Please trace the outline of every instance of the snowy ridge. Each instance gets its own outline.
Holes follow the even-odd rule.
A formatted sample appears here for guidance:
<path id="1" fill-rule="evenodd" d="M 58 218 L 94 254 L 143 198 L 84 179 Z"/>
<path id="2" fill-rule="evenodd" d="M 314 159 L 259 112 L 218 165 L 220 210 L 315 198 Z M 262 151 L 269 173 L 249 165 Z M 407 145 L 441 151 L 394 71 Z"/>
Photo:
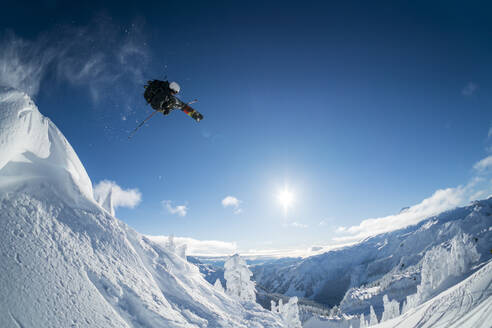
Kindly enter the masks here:
<path id="1" fill-rule="evenodd" d="M 381 328 L 399 327 L 403 328 L 412 327 L 418 327 L 425 328 L 429 327 L 458 328 L 487 328 L 491 327 L 492 321 L 492 263 L 490 260 L 486 265 L 465 280 L 440 294 L 423 304 L 394 319 L 382 323 L 372 327 Z"/>
<path id="2" fill-rule="evenodd" d="M 20 190 L 34 184 L 34 180 L 42 179 L 45 184 L 56 185 L 58 190 L 62 192 L 60 196 L 67 194 L 71 196 L 72 200 L 79 200 L 78 194 L 80 193 L 89 200 L 93 199 L 92 184 L 81 162 L 69 143 L 55 125 L 47 118 L 41 114 L 29 96 L 19 91 L 9 88 L 0 87 L 0 173 L 2 178 L 0 182 L 0 188 L 4 190 L 7 186 L 11 191 L 16 186 Z"/>
<path id="3" fill-rule="evenodd" d="M 448 247 L 455 236 L 469 236 L 469 242 L 475 246 L 479 256 L 479 263 L 483 263 L 491 259 L 490 246 L 492 242 L 492 198 L 476 202 L 469 206 L 448 211 L 427 219 L 416 225 L 370 238 L 356 245 L 328 252 L 324 254 L 288 263 L 275 262 L 253 267 L 254 278 L 258 285 L 271 293 L 279 293 L 291 296 L 305 297 L 330 306 L 339 306 L 343 313 L 358 315 L 362 313 L 369 314 L 370 306 L 373 306 L 379 320 L 383 311 L 383 298 L 386 294 L 390 300 L 397 300 L 401 305 L 408 295 L 415 294 L 421 281 L 422 260 L 427 252 L 437 246 Z M 473 274 L 474 269 L 468 269 L 455 279 L 454 284 Z"/>
<path id="4" fill-rule="evenodd" d="M 0 264 L 0 328 L 35 327 L 190 327 L 283 327 L 279 317 L 251 302 L 241 302 L 234 300 L 205 281 L 195 266 L 189 263 L 178 254 L 160 246 L 133 230 L 95 202 L 90 179 L 72 148 L 53 123 L 41 115 L 28 96 L 18 91 L 2 88 L 0 95 Z"/>

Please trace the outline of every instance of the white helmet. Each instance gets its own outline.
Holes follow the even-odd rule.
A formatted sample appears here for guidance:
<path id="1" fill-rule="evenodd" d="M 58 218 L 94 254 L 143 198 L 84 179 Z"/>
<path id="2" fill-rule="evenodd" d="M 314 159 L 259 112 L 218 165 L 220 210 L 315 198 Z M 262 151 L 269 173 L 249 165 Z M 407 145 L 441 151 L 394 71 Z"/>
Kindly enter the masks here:
<path id="1" fill-rule="evenodd" d="M 180 87 L 178 83 L 173 81 L 169 84 L 169 88 L 176 93 L 179 93 L 180 91 Z"/>

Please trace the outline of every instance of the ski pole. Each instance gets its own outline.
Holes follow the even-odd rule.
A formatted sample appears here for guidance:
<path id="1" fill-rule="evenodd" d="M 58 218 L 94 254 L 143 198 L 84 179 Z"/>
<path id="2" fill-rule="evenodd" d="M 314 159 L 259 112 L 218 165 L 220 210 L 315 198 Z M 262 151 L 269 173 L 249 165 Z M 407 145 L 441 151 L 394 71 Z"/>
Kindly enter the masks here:
<path id="1" fill-rule="evenodd" d="M 131 133 L 128 137 L 129 140 L 134 134 L 135 134 L 137 130 L 147 122 L 153 115 L 157 113 L 157 111 L 155 111 L 150 115 L 137 126 Z"/>
<path id="2" fill-rule="evenodd" d="M 145 124 L 152 116 L 158 112 L 159 111 L 155 111 L 144 120 L 132 131 L 128 137 L 129 140 L 143 124 Z M 199 100 L 195 99 L 192 101 L 187 103 L 187 105 L 195 103 Z"/>

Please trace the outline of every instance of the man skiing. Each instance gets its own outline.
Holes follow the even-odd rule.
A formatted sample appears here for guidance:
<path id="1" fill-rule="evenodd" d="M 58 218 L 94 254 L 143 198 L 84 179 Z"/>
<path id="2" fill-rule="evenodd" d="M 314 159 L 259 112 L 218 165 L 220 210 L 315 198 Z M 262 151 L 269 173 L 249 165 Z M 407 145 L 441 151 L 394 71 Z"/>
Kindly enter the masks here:
<path id="1" fill-rule="evenodd" d="M 176 82 L 163 81 L 157 80 L 148 81 L 148 85 L 145 86 L 145 91 L 144 96 L 146 100 L 151 106 L 155 110 L 167 115 L 174 109 L 178 108 L 194 119 L 198 122 L 204 117 L 201 114 L 182 101 L 175 97 L 180 91 L 180 85 Z"/>
<path id="2" fill-rule="evenodd" d="M 180 85 L 176 82 L 169 83 L 168 81 L 152 80 L 154 81 L 148 81 L 148 84 L 144 86 L 145 88 L 144 97 L 155 111 L 144 120 L 132 131 L 128 137 L 130 139 L 136 132 L 140 128 L 155 114 L 160 111 L 163 115 L 167 115 L 174 109 L 178 108 L 199 123 L 203 119 L 203 115 L 188 105 L 196 101 L 185 103 L 176 97 L 180 90 Z"/>

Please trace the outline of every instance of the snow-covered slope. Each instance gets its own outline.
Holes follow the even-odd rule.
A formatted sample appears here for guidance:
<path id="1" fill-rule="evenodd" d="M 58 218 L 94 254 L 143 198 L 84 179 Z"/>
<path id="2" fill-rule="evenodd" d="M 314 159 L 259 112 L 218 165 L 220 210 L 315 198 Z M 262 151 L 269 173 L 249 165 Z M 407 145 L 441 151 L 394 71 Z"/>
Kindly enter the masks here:
<path id="1" fill-rule="evenodd" d="M 0 167 L 1 173 L 0 190 L 22 190 L 28 186 L 31 190 L 40 184 L 52 186 L 61 198 L 70 197 L 73 202 L 85 198 L 92 200 L 93 194 L 91 182 L 83 166 L 72 148 L 63 135 L 49 119 L 41 115 L 37 108 L 27 95 L 18 91 L 0 86 Z M 79 193 L 84 197 L 78 197 Z"/>
<path id="2" fill-rule="evenodd" d="M 484 262 L 491 259 L 490 249 L 492 244 L 492 197 L 487 200 L 479 201 L 469 206 L 452 210 L 427 219 L 416 225 L 370 238 L 356 245 L 328 252 L 324 254 L 285 264 L 281 262 L 257 266 L 252 269 L 255 281 L 269 292 L 308 298 L 330 306 L 340 305 L 343 312 L 351 314 L 369 313 L 371 304 L 380 318 L 383 308 L 383 297 L 386 293 L 391 300 L 404 301 L 408 295 L 416 293 L 421 278 L 420 274 L 423 257 L 427 251 L 438 245 L 447 245 L 457 235 L 466 234 L 474 245 L 480 256 L 479 262 Z M 474 272 L 471 269 L 458 278 L 463 279 Z"/>
<path id="3" fill-rule="evenodd" d="M 239 303 L 216 289 L 202 278 L 197 268 L 179 256 L 152 242 L 117 219 L 94 201 L 91 182 L 73 149 L 53 123 L 41 115 L 29 97 L 15 90 L 0 88 L 0 328 L 37 327 L 276 327 L 281 327 L 279 318 L 254 303 Z"/>
<path id="4" fill-rule="evenodd" d="M 438 328 L 488 328 L 492 327 L 492 262 L 489 261 L 486 265 L 465 280 L 435 297 L 423 304 L 394 319 L 372 326 L 376 328 L 389 328 L 393 327 L 406 328 L 418 327 L 423 328 L 431 327 Z"/>

